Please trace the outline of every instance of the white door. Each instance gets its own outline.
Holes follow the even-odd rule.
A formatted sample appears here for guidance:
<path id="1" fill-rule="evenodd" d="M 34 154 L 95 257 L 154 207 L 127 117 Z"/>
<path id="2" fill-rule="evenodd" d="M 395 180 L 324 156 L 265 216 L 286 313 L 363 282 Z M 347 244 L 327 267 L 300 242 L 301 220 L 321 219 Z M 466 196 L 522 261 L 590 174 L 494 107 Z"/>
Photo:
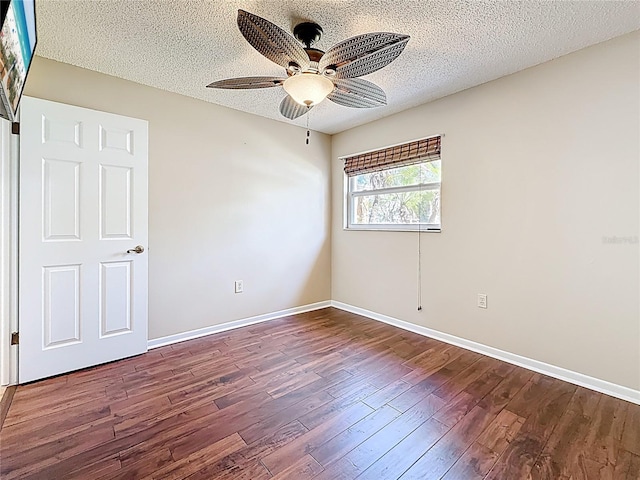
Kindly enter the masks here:
<path id="1" fill-rule="evenodd" d="M 19 379 L 22 383 L 142 353 L 147 350 L 148 278 L 147 244 L 148 234 L 148 126 L 147 121 L 26 97 L 21 102 L 20 153 L 19 314 Z M 146 250 L 141 253 L 132 252 L 138 245 Z"/>

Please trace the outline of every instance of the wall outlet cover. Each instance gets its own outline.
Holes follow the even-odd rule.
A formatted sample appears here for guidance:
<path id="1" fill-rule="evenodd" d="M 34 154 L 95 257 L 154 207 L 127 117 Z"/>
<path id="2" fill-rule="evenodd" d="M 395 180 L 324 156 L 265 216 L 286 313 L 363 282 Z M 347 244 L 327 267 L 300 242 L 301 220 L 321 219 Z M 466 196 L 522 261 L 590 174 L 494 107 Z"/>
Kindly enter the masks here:
<path id="1" fill-rule="evenodd" d="M 479 308 L 483 308 L 486 309 L 487 307 L 487 295 L 485 294 L 478 294 L 477 305 Z"/>

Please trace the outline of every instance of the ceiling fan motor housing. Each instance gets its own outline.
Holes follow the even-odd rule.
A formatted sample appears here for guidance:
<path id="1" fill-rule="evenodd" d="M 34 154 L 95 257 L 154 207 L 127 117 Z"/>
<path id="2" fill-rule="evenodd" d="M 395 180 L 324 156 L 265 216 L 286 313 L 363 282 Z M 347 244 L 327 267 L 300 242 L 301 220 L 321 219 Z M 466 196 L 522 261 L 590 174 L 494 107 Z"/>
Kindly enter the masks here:
<path id="1" fill-rule="evenodd" d="M 323 30 L 320 25 L 312 22 L 304 22 L 295 26 L 293 32 L 295 37 L 309 49 L 311 48 L 311 46 L 318 42 L 322 36 Z"/>

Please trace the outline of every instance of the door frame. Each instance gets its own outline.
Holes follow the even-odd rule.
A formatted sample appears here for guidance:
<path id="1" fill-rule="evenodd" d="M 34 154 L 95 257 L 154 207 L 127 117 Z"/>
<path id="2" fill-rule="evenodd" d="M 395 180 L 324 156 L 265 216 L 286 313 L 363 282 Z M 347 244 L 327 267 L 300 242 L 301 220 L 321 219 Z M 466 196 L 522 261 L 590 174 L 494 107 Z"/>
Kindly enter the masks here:
<path id="1" fill-rule="evenodd" d="M 11 332 L 18 332 L 18 207 L 19 173 L 19 136 L 11 133 L 12 129 L 12 123 L 3 119 L 0 122 L 0 299 L 0 386 L 18 384 L 18 345 L 10 345 Z"/>

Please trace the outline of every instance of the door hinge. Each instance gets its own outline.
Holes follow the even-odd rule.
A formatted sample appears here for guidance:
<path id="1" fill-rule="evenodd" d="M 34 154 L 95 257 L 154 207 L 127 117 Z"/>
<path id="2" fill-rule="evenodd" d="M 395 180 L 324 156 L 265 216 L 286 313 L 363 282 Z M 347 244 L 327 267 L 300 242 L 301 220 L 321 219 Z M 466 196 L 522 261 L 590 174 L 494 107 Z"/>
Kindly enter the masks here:
<path id="1" fill-rule="evenodd" d="M 13 345 L 18 345 L 19 343 L 19 333 L 17 332 L 12 332 L 11 335 L 11 339 L 10 344 Z"/>
<path id="2" fill-rule="evenodd" d="M 20 133 L 20 123 L 18 122 L 12 122 L 12 134 L 17 135 L 21 134 Z"/>

